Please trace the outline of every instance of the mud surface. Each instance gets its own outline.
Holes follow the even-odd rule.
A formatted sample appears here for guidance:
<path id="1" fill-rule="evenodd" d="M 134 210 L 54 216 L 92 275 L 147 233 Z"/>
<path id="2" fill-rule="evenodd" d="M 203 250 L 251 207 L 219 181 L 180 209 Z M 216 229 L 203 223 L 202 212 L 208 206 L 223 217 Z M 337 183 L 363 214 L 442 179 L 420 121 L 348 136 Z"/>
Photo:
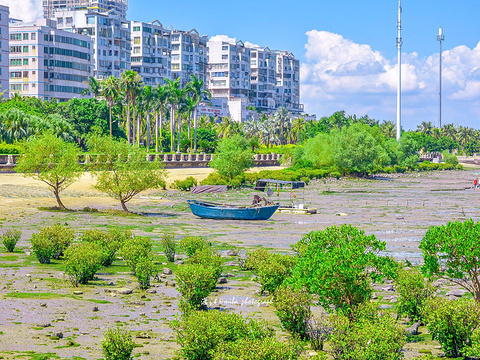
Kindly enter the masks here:
<path id="1" fill-rule="evenodd" d="M 6 359 L 43 354 L 56 358 L 96 359 L 102 357 L 100 344 L 105 329 L 118 326 L 134 331 L 137 346 L 134 352 L 141 359 L 166 359 L 172 357 L 177 345 L 168 324 L 177 312 L 178 294 L 174 286 L 175 265 L 167 263 L 157 243 L 164 232 L 174 233 L 178 239 L 186 235 L 201 235 L 210 239 L 225 257 L 225 273 L 231 273 L 227 284 L 220 284 L 208 300 L 209 307 L 220 307 L 264 318 L 280 328 L 268 296 L 258 296 L 259 287 L 252 279 L 252 274 L 241 271 L 234 257 L 228 257 L 227 250 L 236 249 L 241 253 L 257 247 L 285 252 L 306 233 L 334 225 L 353 224 L 387 243 L 387 253 L 400 260 L 407 260 L 416 265 L 421 263 L 420 241 L 430 226 L 443 224 L 450 220 L 480 219 L 479 203 L 480 193 L 470 189 L 474 178 L 479 176 L 475 170 L 389 175 L 375 180 L 353 179 L 314 181 L 303 190 L 295 190 L 298 204 L 303 196 L 306 203 L 318 209 L 317 215 L 299 215 L 275 214 L 269 221 L 220 221 L 200 219 L 191 214 L 185 200 L 193 196 L 172 190 L 146 192 L 129 203 L 129 208 L 140 215 L 123 216 L 106 210 L 120 208 L 115 200 L 107 197 L 93 189 L 91 178 L 86 176 L 66 190 L 62 198 L 65 205 L 77 211 L 59 212 L 38 209 L 55 205 L 55 200 L 44 184 L 13 174 L 0 174 L 0 229 L 15 228 L 23 231 L 15 253 L 7 253 L 0 247 L 0 356 Z M 132 230 L 136 235 L 150 235 L 156 244 L 155 252 L 159 269 L 168 266 L 174 273 L 153 282 L 154 294 L 138 290 L 135 279 L 121 261 L 116 261 L 112 267 L 101 270 L 93 283 L 74 289 L 64 276 L 62 261 L 56 261 L 49 265 L 41 265 L 31 253 L 30 236 L 41 227 L 66 222 L 78 233 L 91 228 L 105 229 L 115 226 Z M 249 204 L 253 196 L 252 190 L 243 189 L 220 195 L 203 195 L 199 198 L 221 203 Z M 172 180 L 192 175 L 202 178 L 208 175 L 209 169 L 170 170 Z M 419 344 L 407 344 L 406 358 L 415 358 L 418 354 Z M 422 345 L 435 355 L 441 353 L 436 342 Z M 110 291 L 117 288 L 134 289 L 133 294 L 121 295 Z M 395 305 L 381 300 L 386 294 L 379 286 L 377 294 L 386 308 Z M 453 287 L 445 283 L 440 290 L 443 294 Z M 101 212 L 78 211 L 87 206 Z M 287 192 L 280 195 L 283 201 L 291 197 Z"/>

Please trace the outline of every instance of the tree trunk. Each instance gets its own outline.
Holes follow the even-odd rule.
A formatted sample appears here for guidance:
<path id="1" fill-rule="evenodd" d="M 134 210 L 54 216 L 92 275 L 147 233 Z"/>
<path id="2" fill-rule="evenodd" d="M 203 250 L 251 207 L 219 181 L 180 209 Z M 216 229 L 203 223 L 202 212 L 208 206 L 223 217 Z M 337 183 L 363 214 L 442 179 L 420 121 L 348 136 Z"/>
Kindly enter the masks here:
<path id="1" fill-rule="evenodd" d="M 159 153 L 159 114 L 157 110 L 156 114 L 155 123 L 155 152 Z"/>
<path id="2" fill-rule="evenodd" d="M 62 210 L 67 210 L 67 209 L 62 202 L 59 196 L 59 192 L 58 188 L 54 190 L 54 193 L 57 201 L 58 207 Z"/>
<path id="3" fill-rule="evenodd" d="M 162 154 L 163 152 L 163 117 L 162 112 L 160 112 L 159 117 L 159 140 L 160 150 Z"/>
<path id="4" fill-rule="evenodd" d="M 114 136 L 113 135 L 112 122 L 112 107 L 109 107 L 109 117 L 110 133 L 110 137 Z"/>
<path id="5" fill-rule="evenodd" d="M 127 114 L 127 122 L 126 127 L 127 143 L 131 144 L 130 143 L 130 125 L 131 119 L 130 108 L 130 104 L 127 104 L 127 110 L 126 108 Z"/>
<path id="6" fill-rule="evenodd" d="M 138 148 L 140 145 L 140 130 L 141 116 L 140 111 L 137 116 L 137 146 Z"/>
<path id="7" fill-rule="evenodd" d="M 147 138 L 147 142 L 146 146 L 147 148 L 147 152 L 149 152 L 150 148 L 150 115 L 150 111 L 147 111 L 146 124 Z"/>
<path id="8" fill-rule="evenodd" d="M 173 105 L 171 107 L 171 112 L 170 116 L 171 116 L 170 122 L 171 138 L 170 150 L 173 154 L 174 150 L 174 134 L 175 126 L 174 122 L 175 116 L 175 109 Z"/>
<path id="9" fill-rule="evenodd" d="M 195 107 L 194 110 L 194 152 L 197 152 L 197 107 Z"/>
<path id="10" fill-rule="evenodd" d="M 177 116 L 178 129 L 177 140 L 177 152 L 180 153 L 180 145 L 181 127 L 181 121 L 180 112 Z"/>
<path id="11" fill-rule="evenodd" d="M 121 205 L 123 210 L 124 211 L 128 213 L 130 212 L 126 206 L 126 204 L 124 200 L 123 199 L 119 200 L 121 201 Z"/>

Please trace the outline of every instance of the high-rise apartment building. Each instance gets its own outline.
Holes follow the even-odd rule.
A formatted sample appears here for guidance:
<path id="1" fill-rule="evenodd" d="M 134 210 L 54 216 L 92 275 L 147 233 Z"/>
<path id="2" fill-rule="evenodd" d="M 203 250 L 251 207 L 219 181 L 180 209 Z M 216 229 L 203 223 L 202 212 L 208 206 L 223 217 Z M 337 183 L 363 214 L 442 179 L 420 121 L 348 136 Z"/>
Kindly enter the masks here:
<path id="1" fill-rule="evenodd" d="M 60 101 L 65 101 L 73 98 L 82 97 L 82 93 L 87 87 L 86 82 L 93 73 L 93 43 L 89 37 L 56 29 L 55 21 L 46 19 L 40 19 L 33 23 L 16 22 L 10 23 L 10 53 L 9 60 L 10 96 L 17 93 L 23 96 L 31 96 L 49 100 L 54 98 Z"/>
<path id="2" fill-rule="evenodd" d="M 193 29 L 188 31 L 173 30 L 171 34 L 171 42 L 172 46 L 171 57 L 171 76 L 173 80 L 180 78 L 181 87 L 184 87 L 190 80 L 191 74 L 193 74 L 203 81 L 206 85 L 207 79 L 206 73 L 207 71 L 207 46 L 208 36 L 200 36 L 197 30 Z"/>
<path id="3" fill-rule="evenodd" d="M 4 92 L 3 96 L 8 99 L 9 91 L 9 7 L 0 5 L 0 92 Z"/>
<path id="4" fill-rule="evenodd" d="M 142 77 L 144 84 L 154 86 L 163 84 L 166 78 L 171 79 L 171 42 L 170 37 L 171 31 L 165 29 L 157 19 L 150 23 L 131 21 L 131 44 L 132 50 L 131 65 L 131 69 L 137 72 Z"/>
<path id="5" fill-rule="evenodd" d="M 300 63 L 291 52 L 285 51 L 276 51 L 276 77 L 277 81 L 276 88 L 276 107 L 283 107 L 292 112 L 303 112 L 303 104 L 300 104 Z"/>
<path id="6" fill-rule="evenodd" d="M 250 63 L 250 55 L 251 49 L 245 46 L 243 42 L 239 40 L 235 43 L 231 43 L 224 41 L 208 41 L 208 87 L 213 97 L 239 97 L 248 98 L 250 91 L 250 78 L 251 74 Z"/>
<path id="7" fill-rule="evenodd" d="M 114 11 L 102 12 L 91 9 L 87 10 L 58 11 L 54 14 L 57 21 L 57 27 L 64 30 L 75 33 L 89 36 L 93 40 L 94 48 L 94 76 L 98 79 L 104 79 L 110 76 L 119 78 L 122 73 L 131 68 L 131 45 L 130 22 L 119 16 Z"/>
<path id="8" fill-rule="evenodd" d="M 250 79 L 251 83 L 251 90 L 249 95 L 250 105 L 262 110 L 270 110 L 275 109 L 276 105 L 275 97 L 276 93 L 276 54 L 267 47 L 263 48 L 251 48 L 251 75 Z"/>
<path id="9" fill-rule="evenodd" d="M 128 6 L 128 0 L 43 0 L 43 10 L 45 18 L 54 18 L 56 11 L 74 10 L 85 9 L 92 9 L 101 12 L 112 10 L 116 12 L 121 18 L 125 19 Z"/>

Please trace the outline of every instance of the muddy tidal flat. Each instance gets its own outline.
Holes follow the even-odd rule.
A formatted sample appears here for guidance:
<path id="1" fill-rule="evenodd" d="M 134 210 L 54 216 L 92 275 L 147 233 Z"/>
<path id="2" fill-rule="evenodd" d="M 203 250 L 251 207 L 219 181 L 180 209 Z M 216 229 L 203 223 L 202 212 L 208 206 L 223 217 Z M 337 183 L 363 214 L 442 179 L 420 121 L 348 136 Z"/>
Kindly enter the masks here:
<path id="1" fill-rule="evenodd" d="M 210 240 L 225 258 L 223 273 L 229 277 L 227 283 L 219 285 L 208 299 L 208 304 L 265 319 L 273 324 L 283 337 L 268 296 L 259 296 L 260 287 L 252 278 L 252 274 L 240 269 L 236 257 L 227 255 L 231 249 L 242 255 L 247 251 L 259 247 L 284 253 L 306 233 L 335 225 L 352 224 L 386 242 L 388 254 L 400 261 L 407 261 L 420 266 L 422 258 L 418 245 L 430 226 L 443 224 L 451 220 L 480 220 L 480 193 L 472 190 L 473 179 L 479 176 L 479 170 L 469 170 L 385 175 L 373 180 L 349 178 L 312 181 L 306 188 L 295 191 L 298 203 L 303 197 L 308 205 L 319 209 L 316 215 L 274 214 L 269 221 L 227 221 L 200 219 L 191 214 L 185 199 L 198 198 L 220 203 L 250 204 L 255 193 L 252 189 L 229 191 L 225 194 L 193 196 L 174 190 L 145 192 L 127 204 L 134 214 L 125 216 L 108 209 L 121 209 L 116 201 L 93 189 L 91 178 L 87 175 L 63 192 L 63 204 L 75 211 L 59 212 L 44 209 L 55 205 L 55 199 L 46 186 L 16 174 L 0 174 L 0 233 L 9 228 L 22 230 L 22 236 L 14 253 L 7 253 L 4 247 L 0 246 L 0 358 L 99 359 L 102 355 L 100 343 L 105 329 L 118 326 L 132 331 L 137 345 L 133 353 L 140 359 L 170 359 L 178 347 L 168 324 L 178 312 L 178 293 L 175 287 L 175 269 L 182 264 L 167 263 L 158 243 L 164 232 L 173 233 L 177 239 L 187 235 L 200 235 Z M 101 270 L 89 285 L 73 288 L 63 273 L 63 264 L 58 260 L 49 265 L 39 264 L 31 250 L 29 238 L 42 227 L 57 224 L 68 224 L 79 234 L 88 229 L 106 229 L 114 227 L 131 230 L 137 235 L 150 236 L 155 244 L 154 250 L 160 274 L 165 266 L 174 273 L 160 277 L 147 292 L 139 290 L 135 279 L 119 259 L 111 267 Z M 406 344 L 406 358 L 419 357 L 419 349 L 431 351 L 432 355 L 442 355 L 437 342 Z M 207 176 L 209 169 L 180 169 L 170 171 L 170 179 L 182 179 L 190 175 L 201 179 Z M 386 307 L 395 305 L 383 298 L 393 294 L 383 291 L 381 286 L 376 286 L 378 300 Z M 443 295 L 454 287 L 445 283 L 439 291 Z M 122 294 L 119 288 L 133 290 L 131 294 Z M 100 210 L 96 212 L 80 211 L 86 207 Z M 286 200 L 290 194 L 284 193 L 280 199 Z"/>

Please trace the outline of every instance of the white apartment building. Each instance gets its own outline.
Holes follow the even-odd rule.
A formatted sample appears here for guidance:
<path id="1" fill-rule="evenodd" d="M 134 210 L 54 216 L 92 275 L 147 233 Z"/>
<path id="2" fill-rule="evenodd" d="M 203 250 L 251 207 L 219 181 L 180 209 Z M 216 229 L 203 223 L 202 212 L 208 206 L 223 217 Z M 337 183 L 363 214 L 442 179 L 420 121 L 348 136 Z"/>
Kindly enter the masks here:
<path id="1" fill-rule="evenodd" d="M 248 98 L 250 91 L 250 78 L 251 74 L 250 65 L 250 48 L 246 47 L 243 42 L 239 40 L 235 43 L 231 43 L 223 41 L 208 41 L 208 74 L 207 79 L 208 83 L 208 87 L 213 97 L 241 97 Z"/>
<path id="2" fill-rule="evenodd" d="M 57 11 L 87 9 L 87 8 L 102 12 L 113 10 L 122 18 L 125 19 L 128 6 L 128 0 L 43 0 L 42 4 L 43 8 L 44 18 L 54 18 L 56 10 Z"/>
<path id="3" fill-rule="evenodd" d="M 55 99 L 59 101 L 66 101 L 73 98 L 83 97 L 82 92 L 88 87 L 85 83 L 93 73 L 93 44 L 90 37 L 59 30 L 55 27 L 55 21 L 46 19 L 40 19 L 33 23 L 15 22 L 10 24 L 10 50 L 9 63 L 10 97 L 17 93 L 23 96 L 32 96 L 46 100 Z"/>
<path id="4" fill-rule="evenodd" d="M 4 92 L 3 97 L 8 99 L 9 95 L 9 7 L 0 5 L 0 92 Z"/>
<path id="5" fill-rule="evenodd" d="M 276 51 L 276 77 L 277 81 L 276 88 L 276 107 L 283 107 L 292 112 L 303 112 L 304 110 L 303 104 L 300 104 L 300 63 L 291 52 L 285 51 Z"/>
<path id="6" fill-rule="evenodd" d="M 118 15 L 113 10 L 106 12 L 100 12 L 96 10 L 91 9 L 87 10 L 58 11 L 54 14 L 57 21 L 57 27 L 70 32 L 89 36 L 93 40 L 94 48 L 94 77 L 101 80 L 111 76 L 119 78 L 122 73 L 131 68 L 131 46 L 130 21 L 126 20 Z"/>
<path id="7" fill-rule="evenodd" d="M 193 74 L 206 83 L 207 83 L 207 78 L 206 74 L 207 70 L 207 46 L 208 36 L 200 36 L 196 29 L 188 31 L 173 30 L 171 34 L 171 42 L 172 46 L 171 57 L 171 76 L 173 80 L 180 78 L 181 87 L 184 87 L 190 80 L 191 73 Z"/>
<path id="8" fill-rule="evenodd" d="M 249 95 L 250 105 L 255 107 L 263 111 L 268 111 L 276 108 L 276 58 L 276 54 L 267 47 L 263 48 L 252 48 L 250 52 L 251 54 L 251 90 Z"/>
<path id="9" fill-rule="evenodd" d="M 142 77 L 144 84 L 154 86 L 163 84 L 166 78 L 171 79 L 171 42 L 170 37 L 171 31 L 165 29 L 159 21 L 157 20 L 150 23 L 131 21 L 131 46 L 132 50 L 131 65 L 131 69 L 137 72 Z"/>

